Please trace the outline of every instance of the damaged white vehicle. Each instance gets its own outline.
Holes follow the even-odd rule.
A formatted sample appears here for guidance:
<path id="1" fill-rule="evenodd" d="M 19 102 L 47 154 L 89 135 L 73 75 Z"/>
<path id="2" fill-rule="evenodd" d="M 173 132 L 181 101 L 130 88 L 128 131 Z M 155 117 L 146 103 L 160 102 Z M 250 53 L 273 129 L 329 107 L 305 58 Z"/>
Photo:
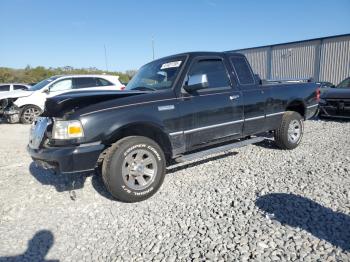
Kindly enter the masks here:
<path id="1" fill-rule="evenodd" d="M 30 124 L 43 112 L 46 100 L 48 97 L 52 97 L 60 94 L 77 90 L 81 91 L 106 90 L 122 90 L 126 87 L 119 81 L 119 76 L 105 75 L 63 75 L 59 76 L 54 76 L 44 80 L 26 90 L 18 90 L 0 93 L 0 113 L 7 122 L 12 123 L 20 122 L 24 124 Z"/>

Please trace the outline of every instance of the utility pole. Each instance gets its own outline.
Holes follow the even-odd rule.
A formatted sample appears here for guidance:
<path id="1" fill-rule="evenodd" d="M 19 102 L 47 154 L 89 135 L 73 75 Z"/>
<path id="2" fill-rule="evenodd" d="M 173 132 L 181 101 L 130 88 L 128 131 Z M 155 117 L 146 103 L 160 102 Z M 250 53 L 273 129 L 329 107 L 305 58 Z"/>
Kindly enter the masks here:
<path id="1" fill-rule="evenodd" d="M 155 58 L 155 51 L 154 42 L 154 38 L 152 35 L 152 51 L 153 57 L 152 55 L 154 61 Z"/>
<path id="2" fill-rule="evenodd" d="M 104 45 L 105 62 L 106 70 L 108 73 L 108 63 L 107 56 L 106 45 Z"/>

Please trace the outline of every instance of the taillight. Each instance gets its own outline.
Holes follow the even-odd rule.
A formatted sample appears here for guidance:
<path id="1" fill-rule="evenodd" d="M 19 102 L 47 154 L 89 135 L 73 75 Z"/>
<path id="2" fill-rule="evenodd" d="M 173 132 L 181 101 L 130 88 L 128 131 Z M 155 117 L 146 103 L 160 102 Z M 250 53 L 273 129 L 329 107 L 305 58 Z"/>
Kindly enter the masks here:
<path id="1" fill-rule="evenodd" d="M 120 89 L 120 90 L 124 90 L 125 88 L 125 86 L 121 86 Z"/>
<path id="2" fill-rule="evenodd" d="M 316 93 L 316 100 L 319 101 L 320 101 L 320 97 L 321 93 L 320 88 L 317 88 Z"/>

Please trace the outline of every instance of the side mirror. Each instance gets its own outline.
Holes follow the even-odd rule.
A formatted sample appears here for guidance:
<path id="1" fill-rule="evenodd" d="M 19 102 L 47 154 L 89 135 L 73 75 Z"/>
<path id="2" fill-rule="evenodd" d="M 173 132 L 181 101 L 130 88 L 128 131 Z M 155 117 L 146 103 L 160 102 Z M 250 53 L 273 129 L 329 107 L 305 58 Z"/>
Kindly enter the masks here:
<path id="1" fill-rule="evenodd" d="M 257 83 L 258 81 L 259 85 L 260 85 L 264 84 L 263 83 L 262 79 L 261 79 L 259 74 L 254 74 L 254 76 Z"/>
<path id="2" fill-rule="evenodd" d="M 199 74 L 190 76 L 189 77 L 187 84 L 184 87 L 185 90 L 190 93 L 198 90 L 207 88 L 209 86 L 208 81 L 207 75 L 205 74 Z"/>
<path id="3" fill-rule="evenodd" d="M 48 94 L 50 92 L 49 87 L 46 87 L 42 89 L 42 93 L 44 93 Z"/>

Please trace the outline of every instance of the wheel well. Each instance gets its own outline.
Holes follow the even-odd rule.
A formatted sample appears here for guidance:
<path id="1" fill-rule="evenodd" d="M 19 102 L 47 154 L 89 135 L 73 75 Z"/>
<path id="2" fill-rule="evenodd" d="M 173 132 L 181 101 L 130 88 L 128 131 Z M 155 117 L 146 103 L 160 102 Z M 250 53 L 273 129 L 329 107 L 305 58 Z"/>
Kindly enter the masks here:
<path id="1" fill-rule="evenodd" d="M 168 137 L 160 128 L 148 123 L 139 123 L 137 124 L 128 125 L 119 129 L 117 133 L 113 135 L 113 137 L 109 141 L 105 142 L 108 147 L 112 144 L 121 139 L 128 136 L 140 136 L 147 137 L 155 141 L 162 149 L 165 155 L 168 164 L 171 160 L 172 153 L 170 141 Z"/>
<path id="2" fill-rule="evenodd" d="M 29 106 L 39 108 L 41 108 L 37 105 L 33 104 L 26 104 L 21 106 L 20 107 L 20 108 L 29 107 Z"/>
<path id="3" fill-rule="evenodd" d="M 23 105 L 19 107 L 21 110 L 22 111 L 25 107 L 29 107 L 29 106 L 37 108 L 41 110 L 42 111 L 43 111 L 39 106 L 32 104 L 27 104 Z"/>
<path id="4" fill-rule="evenodd" d="M 286 111 L 291 111 L 298 112 L 304 119 L 305 117 L 305 107 L 303 103 L 304 102 L 298 101 L 294 101 L 292 102 L 287 106 Z"/>

